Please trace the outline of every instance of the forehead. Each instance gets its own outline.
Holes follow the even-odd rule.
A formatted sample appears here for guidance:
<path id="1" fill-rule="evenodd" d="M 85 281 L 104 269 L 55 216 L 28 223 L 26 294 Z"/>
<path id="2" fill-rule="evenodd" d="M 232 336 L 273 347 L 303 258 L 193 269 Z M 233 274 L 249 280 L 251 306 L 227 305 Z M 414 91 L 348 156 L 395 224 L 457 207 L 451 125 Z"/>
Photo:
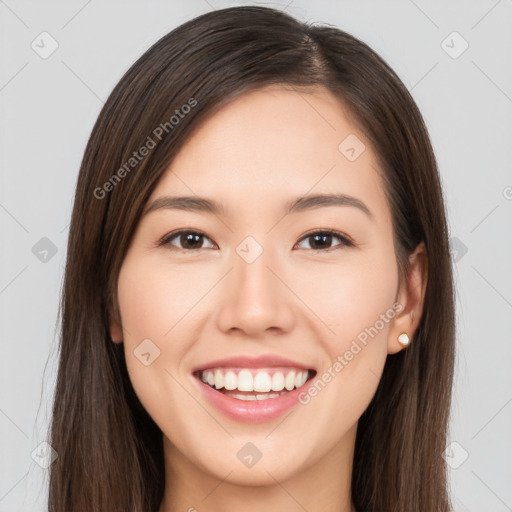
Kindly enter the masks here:
<path id="1" fill-rule="evenodd" d="M 226 105 L 206 120 L 187 140 L 156 187 L 150 200 L 165 194 L 196 195 L 214 197 L 221 202 L 227 212 L 241 212 L 240 208 L 281 208 L 284 199 L 312 193 L 343 193 L 358 197 L 376 210 L 386 210 L 387 206 L 375 156 L 368 142 L 353 120 L 347 107 L 330 92 L 322 88 L 308 90 L 272 85 L 242 95 Z"/>

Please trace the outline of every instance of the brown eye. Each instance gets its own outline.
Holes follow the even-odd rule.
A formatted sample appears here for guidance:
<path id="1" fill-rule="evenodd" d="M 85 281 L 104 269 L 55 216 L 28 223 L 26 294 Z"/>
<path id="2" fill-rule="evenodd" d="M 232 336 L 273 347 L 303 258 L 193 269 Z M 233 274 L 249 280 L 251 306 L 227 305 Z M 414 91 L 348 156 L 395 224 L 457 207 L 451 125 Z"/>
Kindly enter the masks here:
<path id="1" fill-rule="evenodd" d="M 158 244 L 160 246 L 172 246 L 172 248 L 187 250 L 195 250 L 202 249 L 204 241 L 209 239 L 206 235 L 197 231 L 184 230 L 175 232 L 165 236 Z M 175 240 L 181 245 L 177 246 L 173 243 Z"/>
<path id="2" fill-rule="evenodd" d="M 353 246 L 354 244 L 346 237 L 340 233 L 336 231 L 332 230 L 324 230 L 320 231 L 316 231 L 308 234 L 300 240 L 310 240 L 310 249 L 317 251 L 325 251 L 333 248 L 332 245 L 333 240 L 337 240 L 341 242 L 335 245 L 334 247 L 343 246 Z"/>
<path id="3" fill-rule="evenodd" d="M 205 240 L 211 241 L 204 233 L 192 230 L 181 230 L 169 234 L 162 238 L 157 246 L 169 246 L 173 249 L 181 249 L 187 251 L 192 251 L 207 248 L 203 246 Z M 310 241 L 308 249 L 315 251 L 326 251 L 337 247 L 350 246 L 354 246 L 351 240 L 339 232 L 332 230 L 317 230 L 317 231 L 309 233 L 300 240 Z M 333 242 L 337 240 L 340 242 L 332 246 Z M 208 248 L 212 248 L 213 245 Z"/>

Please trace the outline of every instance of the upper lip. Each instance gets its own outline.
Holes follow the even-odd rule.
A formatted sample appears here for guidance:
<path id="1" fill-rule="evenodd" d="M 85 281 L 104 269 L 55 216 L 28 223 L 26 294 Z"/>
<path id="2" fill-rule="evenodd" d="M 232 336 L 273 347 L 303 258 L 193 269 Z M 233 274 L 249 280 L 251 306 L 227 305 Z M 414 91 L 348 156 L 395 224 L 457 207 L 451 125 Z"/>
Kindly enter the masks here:
<path id="1" fill-rule="evenodd" d="M 275 355 L 264 355 L 256 357 L 242 356 L 231 357 L 208 362 L 197 367 L 192 370 L 192 373 L 199 372 L 203 370 L 220 367 L 253 368 L 280 367 L 291 367 L 306 370 L 312 369 L 311 367 L 290 359 Z"/>

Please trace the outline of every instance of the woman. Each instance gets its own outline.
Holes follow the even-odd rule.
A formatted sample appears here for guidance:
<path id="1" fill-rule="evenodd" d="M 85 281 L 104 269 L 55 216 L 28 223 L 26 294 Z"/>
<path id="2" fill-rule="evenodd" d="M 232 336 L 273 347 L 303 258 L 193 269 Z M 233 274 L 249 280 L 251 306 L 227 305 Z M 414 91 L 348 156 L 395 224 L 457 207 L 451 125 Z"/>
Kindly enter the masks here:
<path id="1" fill-rule="evenodd" d="M 80 169 L 70 231 L 62 306 L 61 352 L 50 440 L 59 457 L 51 467 L 49 502 L 50 512 L 105 510 L 170 512 L 179 510 L 450 511 L 444 458 L 454 359 L 454 297 L 444 205 L 435 158 L 420 112 L 398 77 L 368 46 L 334 27 L 306 25 L 279 11 L 261 7 L 235 7 L 208 13 L 183 24 L 159 40 L 130 68 L 109 97 L 93 129 Z"/>

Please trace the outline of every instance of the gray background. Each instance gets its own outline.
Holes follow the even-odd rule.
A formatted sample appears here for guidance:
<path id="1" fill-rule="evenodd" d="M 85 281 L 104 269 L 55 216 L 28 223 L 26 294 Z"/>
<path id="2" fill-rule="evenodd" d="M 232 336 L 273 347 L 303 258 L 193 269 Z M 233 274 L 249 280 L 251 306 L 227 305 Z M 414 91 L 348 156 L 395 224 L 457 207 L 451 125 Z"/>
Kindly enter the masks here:
<path id="1" fill-rule="evenodd" d="M 2 243 L 0 270 L 1 355 L 0 360 L 0 511 L 45 511 L 46 481 L 44 450 L 56 372 L 57 314 L 74 186 L 85 144 L 104 100 L 127 68 L 157 39 L 184 21 L 210 10 L 243 3 L 209 0 L 180 2 L 148 1 L 69 1 L 53 2 L 0 0 L 0 173 L 0 220 Z M 259 4 L 279 7 L 304 20 L 331 23 L 366 41 L 390 63 L 411 91 L 424 116 L 436 151 L 447 201 L 451 236 L 456 238 L 454 254 L 458 321 L 456 388 L 447 459 L 449 463 L 456 511 L 501 512 L 512 510 L 512 378 L 510 367 L 512 360 L 512 242 L 511 231 L 512 209 L 512 30 L 512 0 L 458 1 L 288 1 Z M 50 50 L 54 39 L 59 48 L 45 59 L 39 54 Z M 52 36 L 39 36 L 45 30 Z"/>

